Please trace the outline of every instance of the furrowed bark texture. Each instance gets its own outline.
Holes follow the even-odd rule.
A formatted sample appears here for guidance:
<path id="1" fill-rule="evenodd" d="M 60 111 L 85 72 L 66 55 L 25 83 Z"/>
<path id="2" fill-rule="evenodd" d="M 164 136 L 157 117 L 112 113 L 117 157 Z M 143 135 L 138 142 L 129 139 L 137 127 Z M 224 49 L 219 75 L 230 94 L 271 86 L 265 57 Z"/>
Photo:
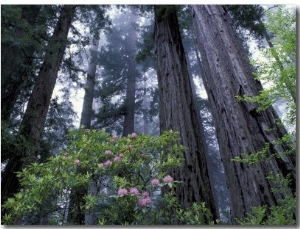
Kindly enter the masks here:
<path id="1" fill-rule="evenodd" d="M 193 202 L 205 202 L 207 207 L 210 209 L 214 217 L 217 218 L 217 210 L 216 203 L 214 199 L 209 177 L 206 159 L 206 153 L 204 147 L 204 139 L 201 138 L 200 127 L 193 100 L 193 96 L 183 47 L 180 35 L 175 7 L 170 10 L 170 5 L 167 13 L 158 12 L 158 5 L 155 9 L 155 41 L 157 53 L 157 68 L 159 92 L 159 104 L 160 126 L 160 131 L 171 130 L 180 132 L 181 142 L 186 148 L 184 154 L 185 160 L 180 168 L 172 170 L 172 175 L 175 179 L 184 182 L 176 188 L 176 194 L 180 204 L 185 208 L 190 207 Z"/>
<path id="2" fill-rule="evenodd" d="M 20 185 L 15 173 L 21 170 L 23 166 L 35 160 L 39 150 L 39 145 L 45 122 L 52 94 L 55 84 L 59 68 L 63 57 L 67 42 L 67 37 L 71 22 L 74 15 L 76 6 L 66 5 L 62 7 L 60 16 L 52 37 L 48 45 L 48 49 L 45 55 L 44 62 L 37 77 L 35 85 L 28 103 L 28 105 L 21 124 L 19 133 L 19 137 L 22 141 L 24 145 L 22 152 L 15 152 L 15 155 L 9 160 L 4 172 L 1 184 L 2 198 L 2 202 L 6 200 L 6 199 L 19 191 Z"/>
<path id="3" fill-rule="evenodd" d="M 252 165 L 230 161 L 235 157 L 240 157 L 242 153 L 252 153 L 260 151 L 264 148 L 266 143 L 271 144 L 266 155 L 271 155 L 275 153 L 280 153 L 286 150 L 290 150 L 287 146 L 280 144 L 274 144 L 275 140 L 280 138 L 287 133 L 283 126 L 278 125 L 275 121 L 278 117 L 273 108 L 260 112 L 256 112 L 257 104 L 247 102 L 237 101 L 236 96 L 245 94 L 249 96 L 256 95 L 262 88 L 261 84 L 253 78 L 253 70 L 249 62 L 247 55 L 230 24 L 230 19 L 228 15 L 221 6 L 207 5 L 192 5 L 191 8 L 194 24 L 197 36 L 204 68 L 203 80 L 212 110 L 212 114 L 214 118 L 220 151 L 226 174 L 231 200 L 231 212 L 234 224 L 236 223 L 235 218 L 241 218 L 250 210 L 252 206 L 265 205 L 275 205 L 280 196 L 271 192 L 271 188 L 276 186 L 265 177 L 271 172 L 285 176 L 291 173 L 292 183 L 290 189 L 295 192 L 295 155 L 278 158 L 275 157 L 269 161 L 257 163 Z"/>

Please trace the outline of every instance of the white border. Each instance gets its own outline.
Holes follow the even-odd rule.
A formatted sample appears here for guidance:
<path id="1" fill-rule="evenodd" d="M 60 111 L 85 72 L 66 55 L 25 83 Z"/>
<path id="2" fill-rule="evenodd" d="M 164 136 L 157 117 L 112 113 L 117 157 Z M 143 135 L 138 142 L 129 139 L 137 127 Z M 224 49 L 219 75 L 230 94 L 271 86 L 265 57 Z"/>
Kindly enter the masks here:
<path id="1" fill-rule="evenodd" d="M 20 1 L 14 0 L 2 0 L 0 5 L 6 4 L 10 5 L 15 4 L 78 4 L 82 5 L 93 4 L 124 4 L 131 5 L 135 4 L 139 5 L 142 4 L 146 5 L 165 4 L 185 5 L 188 4 L 220 4 L 224 5 L 231 4 L 282 4 L 288 4 L 297 5 L 299 4 L 297 0 L 284 0 L 286 1 L 280 0 L 246 0 L 242 1 L 232 0 L 223 1 L 219 0 L 188 0 L 190 1 L 179 0 L 173 1 L 175 0 L 157 0 L 151 1 L 143 0 L 137 1 L 133 0 L 129 1 L 115 0 L 105 1 L 101 0 L 97 1 L 93 0 L 87 1 L 78 0 L 66 1 L 60 1 L 56 0 L 52 1 L 39 0 L 41 1 L 33 0 L 29 1 L 19 0 Z"/>

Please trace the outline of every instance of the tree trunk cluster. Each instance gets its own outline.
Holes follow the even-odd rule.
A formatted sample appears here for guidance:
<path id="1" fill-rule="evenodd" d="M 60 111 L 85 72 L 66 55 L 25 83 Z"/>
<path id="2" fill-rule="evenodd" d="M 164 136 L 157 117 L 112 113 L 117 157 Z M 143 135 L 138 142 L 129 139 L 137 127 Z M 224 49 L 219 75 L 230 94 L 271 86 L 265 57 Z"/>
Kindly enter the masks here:
<path id="1" fill-rule="evenodd" d="M 178 24 L 176 12 L 174 7 L 169 8 L 163 16 L 161 6 L 157 6 L 155 10 L 155 40 L 157 56 L 157 70 L 159 94 L 160 131 L 168 130 L 179 131 L 182 143 L 186 148 L 184 155 L 185 160 L 181 168 L 174 169 L 171 175 L 176 180 L 184 182 L 176 188 L 176 194 L 181 205 L 185 208 L 190 207 L 193 202 L 205 202 L 207 207 L 211 210 L 214 218 L 217 218 L 217 210 L 208 173 L 206 154 L 204 146 L 204 141 L 200 135 L 200 126 L 194 104 L 191 84 Z"/>
<path id="2" fill-rule="evenodd" d="M 260 82 L 256 81 L 252 73 L 253 69 L 249 63 L 248 56 L 230 24 L 230 18 L 222 6 L 207 5 L 203 6 L 196 5 L 192 5 L 191 9 L 204 69 L 204 73 L 202 76 L 212 110 L 212 114 L 214 119 L 221 157 L 224 164 L 231 201 L 231 213 L 233 219 L 244 217 L 246 212 L 250 211 L 251 207 L 263 205 L 271 206 L 277 203 L 279 196 L 270 190 L 275 187 L 271 181 L 266 178 L 271 171 L 275 174 L 279 173 L 283 178 L 288 174 L 292 174 L 292 181 L 291 190 L 295 192 L 295 155 L 289 156 L 274 157 L 268 161 L 261 162 L 251 165 L 245 163 L 233 162 L 232 158 L 239 157 L 244 153 L 248 154 L 260 151 L 269 144 L 269 148 L 266 155 L 270 156 L 290 149 L 286 146 L 281 144 L 275 144 L 274 141 L 282 137 L 287 133 L 283 126 L 277 124 L 278 117 L 273 108 L 261 112 L 257 112 L 258 105 L 250 102 L 239 101 L 235 96 L 248 94 L 248 96 L 257 95 L 262 89 Z"/>

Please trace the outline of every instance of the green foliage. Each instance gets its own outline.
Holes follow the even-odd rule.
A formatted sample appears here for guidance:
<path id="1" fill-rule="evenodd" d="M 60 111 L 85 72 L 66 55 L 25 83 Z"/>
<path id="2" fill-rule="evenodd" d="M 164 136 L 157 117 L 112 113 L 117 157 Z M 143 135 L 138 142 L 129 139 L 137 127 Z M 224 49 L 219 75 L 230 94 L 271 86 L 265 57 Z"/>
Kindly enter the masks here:
<path id="1" fill-rule="evenodd" d="M 233 21 L 235 26 L 239 26 L 250 31 L 251 34 L 258 39 L 264 36 L 264 27 L 262 23 L 261 22 L 264 10 L 263 9 L 260 5 L 227 5 L 226 8 L 229 11 L 232 16 L 234 20 Z"/>
<path id="2" fill-rule="evenodd" d="M 212 219 L 212 217 L 211 213 L 208 208 L 207 209 L 204 202 L 203 202 L 199 204 L 195 203 L 193 203 L 191 207 L 186 211 L 185 211 L 181 209 L 177 210 L 178 217 L 182 223 L 189 225 L 200 225 L 207 224 L 206 220 L 204 219 Z M 212 225 L 215 224 L 214 221 L 212 221 L 208 223 Z M 219 221 L 217 220 L 216 222 L 218 223 Z"/>
<path id="3" fill-rule="evenodd" d="M 284 99 L 287 104 L 288 118 L 287 122 L 295 128 L 296 114 L 296 25 L 296 18 L 295 11 L 293 12 L 283 6 L 277 6 L 276 11 L 266 11 L 267 21 L 265 24 L 266 29 L 274 36 L 271 40 L 273 47 L 264 48 L 260 50 L 260 56 L 252 60 L 253 65 L 258 66 L 258 70 L 255 74 L 257 79 L 268 84 L 268 89 L 261 90 L 260 94 L 252 97 L 246 95 L 238 98 L 246 101 L 257 102 L 260 106 L 257 111 L 266 109 L 275 103 L 278 99 Z"/>
<path id="4" fill-rule="evenodd" d="M 243 219 L 238 221 L 239 224 L 242 225 L 261 225 L 265 216 L 266 210 L 266 206 L 260 206 L 258 207 L 253 207 L 251 213 L 246 213 L 247 216 Z"/>
<path id="5" fill-rule="evenodd" d="M 282 198 L 277 199 L 277 204 L 273 206 L 257 206 L 252 208 L 250 212 L 246 213 L 246 217 L 237 221 L 241 225 L 295 225 L 296 199 L 290 191 L 289 186 L 291 181 L 289 174 L 284 180 L 280 174 L 276 174 L 270 173 L 266 178 L 270 180 L 274 185 L 271 190 L 274 194 L 278 194 Z M 251 165 L 256 163 L 265 162 L 275 157 L 281 157 L 285 154 L 290 154 L 290 151 L 268 155 L 270 145 L 266 144 L 264 148 L 260 151 L 254 153 L 248 154 L 243 153 L 241 157 L 236 157 L 232 159 L 232 161 L 244 163 Z M 294 147 L 290 150 L 293 151 L 295 146 L 291 143 L 290 135 L 287 135 L 273 143 L 276 144 L 287 144 Z"/>
<path id="6" fill-rule="evenodd" d="M 295 225 L 296 223 L 295 219 L 296 205 L 296 198 L 287 192 L 289 181 L 290 183 L 289 176 L 283 179 L 277 174 L 275 175 L 271 173 L 267 178 L 273 181 L 277 186 L 277 188 L 271 190 L 275 193 L 281 194 L 284 198 L 279 199 L 277 205 L 268 207 L 266 206 L 261 206 L 253 207 L 250 213 L 247 213 L 245 218 L 237 221 L 241 225 L 277 225 L 275 226 L 284 225 Z"/>
<path id="7" fill-rule="evenodd" d="M 154 39 L 154 35 L 153 31 L 149 30 L 150 29 L 145 28 L 145 30 L 143 33 L 143 39 L 142 43 L 138 43 L 137 45 L 140 49 L 136 57 L 136 62 L 139 64 L 143 62 L 147 62 L 145 61 L 149 59 L 154 62 L 155 58 L 155 54 L 154 52 L 155 48 Z"/>
<path id="8" fill-rule="evenodd" d="M 269 145 L 270 144 L 266 143 L 265 147 L 260 151 L 249 154 L 243 153 L 242 152 L 241 157 L 236 157 L 230 160 L 233 161 L 238 162 L 247 163 L 251 165 L 252 164 L 258 163 L 262 161 L 265 161 L 267 157 L 267 154 L 269 150 Z M 273 155 L 270 157 L 274 156 L 276 155 Z"/>
<path id="9" fill-rule="evenodd" d="M 152 137 L 148 135 L 134 134 L 121 138 L 113 137 L 104 131 L 80 129 L 71 131 L 69 135 L 69 145 L 60 153 L 47 159 L 45 163 L 33 163 L 26 167 L 18 174 L 22 187 L 21 191 L 4 203 L 2 207 L 7 210 L 7 215 L 3 216 L 3 224 L 16 224 L 22 218 L 26 224 L 37 224 L 40 217 L 46 217 L 49 224 L 68 224 L 65 218 L 67 211 L 70 191 L 93 184 L 97 187 L 97 192 L 89 192 L 84 198 L 84 203 L 77 207 L 84 209 L 85 213 L 95 215 L 99 224 L 158 224 L 178 220 L 192 224 L 203 223 L 201 214 L 210 215 L 208 209 L 202 204 L 198 207 L 193 205 L 188 214 L 176 219 L 172 213 L 175 208 L 182 213 L 175 197 L 174 189 L 179 182 L 167 176 L 169 169 L 181 166 L 184 147 L 178 145 L 178 133 L 170 131 L 165 133 L 158 137 Z M 164 187 L 168 187 L 171 191 L 162 196 L 159 194 Z M 193 212 L 197 212 L 197 216 L 191 216 Z M 157 210 L 158 203 L 163 203 Z M 122 190 L 127 192 L 122 195 Z M 156 184 L 152 183 L 156 179 Z M 147 202 L 143 201 L 147 198 Z"/>
<path id="10" fill-rule="evenodd" d="M 277 152 L 270 154 L 270 144 L 266 143 L 264 147 L 259 151 L 251 153 L 242 153 L 240 157 L 236 157 L 230 160 L 232 161 L 251 164 L 255 164 L 264 161 L 268 161 L 274 158 L 280 158 L 287 155 L 293 154 L 296 150 L 296 146 L 293 144 L 292 137 L 289 133 L 283 136 L 283 137 L 273 141 L 272 143 L 272 147 L 275 147 L 276 145 L 283 146 L 288 146 L 289 150 L 286 150 L 282 152 Z"/>

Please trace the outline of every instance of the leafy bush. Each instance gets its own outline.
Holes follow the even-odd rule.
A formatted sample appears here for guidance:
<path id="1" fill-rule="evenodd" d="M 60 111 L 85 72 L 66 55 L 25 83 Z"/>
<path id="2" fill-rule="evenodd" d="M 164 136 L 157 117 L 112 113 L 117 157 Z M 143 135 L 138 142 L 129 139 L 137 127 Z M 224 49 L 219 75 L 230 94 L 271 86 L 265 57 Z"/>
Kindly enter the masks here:
<path id="1" fill-rule="evenodd" d="M 13 198 L 9 198 L 3 205 L 7 213 L 3 218 L 4 224 L 56 224 L 60 225 L 69 224 L 67 217 L 68 212 L 80 209 L 87 216 L 91 216 L 96 223 L 109 225 L 116 224 L 120 225 L 131 224 L 170 224 L 181 221 L 186 222 L 190 220 L 191 224 L 202 223 L 200 215 L 197 221 L 192 219 L 190 214 L 186 214 L 186 219 L 181 217 L 177 220 L 173 214 L 175 209 L 181 214 L 182 210 L 176 200 L 174 188 L 181 181 L 175 181 L 168 173 L 169 169 L 181 166 L 183 152 L 184 148 L 178 144 L 178 133 L 170 131 L 164 133 L 158 137 L 133 133 L 127 137 L 119 138 L 115 136 L 110 136 L 107 132 L 92 130 L 81 129 L 71 131 L 69 135 L 70 145 L 59 154 L 51 157 L 44 163 L 33 163 L 17 173 L 23 188 Z M 88 194 L 83 196 L 84 202 L 75 209 L 69 209 L 69 198 L 72 191 L 78 190 L 83 187 L 88 188 Z M 198 214 L 208 214 L 209 210 L 201 204 L 201 212 L 198 208 Z M 196 212 L 195 205 L 192 209 Z"/>

